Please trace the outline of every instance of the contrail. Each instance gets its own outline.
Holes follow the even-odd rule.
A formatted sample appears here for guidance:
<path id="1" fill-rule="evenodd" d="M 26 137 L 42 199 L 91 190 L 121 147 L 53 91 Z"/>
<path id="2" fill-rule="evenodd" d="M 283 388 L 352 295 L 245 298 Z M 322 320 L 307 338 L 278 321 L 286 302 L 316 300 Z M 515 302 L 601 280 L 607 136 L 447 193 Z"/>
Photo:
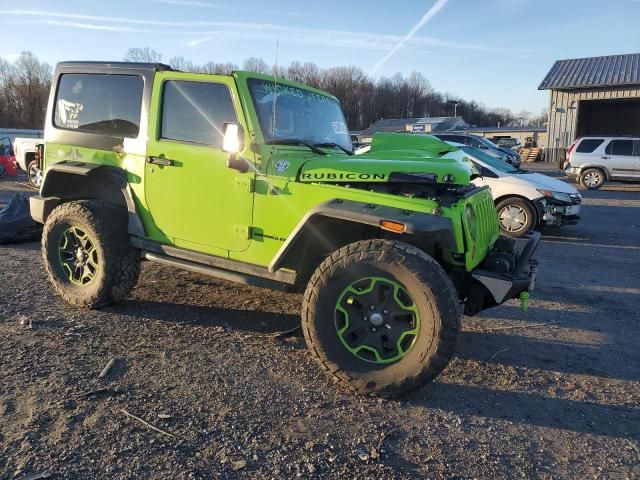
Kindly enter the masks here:
<path id="1" fill-rule="evenodd" d="M 444 7 L 448 0 L 437 0 L 433 6 L 426 12 L 417 24 L 413 26 L 411 30 L 380 60 L 377 62 L 369 73 L 372 76 L 398 51 L 410 40 L 413 38 L 416 33 Z"/>

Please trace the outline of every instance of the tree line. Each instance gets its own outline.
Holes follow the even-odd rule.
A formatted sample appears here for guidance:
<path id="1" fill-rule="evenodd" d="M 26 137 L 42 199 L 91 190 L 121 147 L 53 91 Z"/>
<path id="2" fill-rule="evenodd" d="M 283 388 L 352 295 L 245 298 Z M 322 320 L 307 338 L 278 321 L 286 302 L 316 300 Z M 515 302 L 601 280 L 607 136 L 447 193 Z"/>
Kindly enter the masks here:
<path id="1" fill-rule="evenodd" d="M 0 58 L 0 128 L 20 128 L 43 129 L 44 120 L 52 75 L 52 67 L 45 62 L 40 61 L 32 52 L 22 52 L 16 60 L 12 62 Z"/>
<path id="2" fill-rule="evenodd" d="M 250 57 L 241 64 L 210 62 L 198 65 L 180 56 L 168 58 L 167 63 L 176 70 L 214 74 L 227 74 L 239 69 L 266 74 L 275 74 L 279 77 L 304 83 L 331 93 L 339 99 L 348 125 L 351 130 L 363 130 L 381 118 L 396 118 L 453 116 L 455 112 L 470 124 L 476 126 L 539 125 L 547 120 L 544 112 L 535 117 L 528 112 L 516 114 L 505 108 L 490 109 L 473 100 L 460 99 L 451 94 L 436 91 L 421 73 L 415 71 L 406 77 L 399 73 L 391 77 L 370 78 L 362 69 L 352 66 L 342 66 L 322 69 L 312 62 L 292 62 L 287 66 L 270 66 L 261 58 Z M 32 52 L 23 52 L 13 63 L 0 58 L 0 127 L 42 129 L 53 69 L 48 63 L 40 62 Z M 162 55 L 151 48 L 129 48 L 122 60 L 131 62 L 162 62 Z"/>

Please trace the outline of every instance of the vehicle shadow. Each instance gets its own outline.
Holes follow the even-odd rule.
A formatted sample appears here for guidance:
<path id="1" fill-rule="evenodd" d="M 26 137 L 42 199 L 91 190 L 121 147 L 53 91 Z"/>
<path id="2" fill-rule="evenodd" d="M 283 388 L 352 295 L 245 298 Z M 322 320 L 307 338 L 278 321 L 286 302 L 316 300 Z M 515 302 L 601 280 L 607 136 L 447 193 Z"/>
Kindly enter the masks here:
<path id="1" fill-rule="evenodd" d="M 469 418 L 477 416 L 521 424 L 617 438 L 637 439 L 640 428 L 640 409 L 624 406 L 605 405 L 593 402 L 549 397 L 538 393 L 508 391 L 475 386 L 440 382 L 438 381 L 416 392 L 407 399 L 407 403 L 430 409 L 439 409 Z"/>
<path id="2" fill-rule="evenodd" d="M 437 381 L 406 397 L 402 402 L 428 409 L 440 409 L 465 417 L 482 417 L 541 427 L 620 438 L 635 438 L 640 430 L 640 409 L 624 406 L 614 406 L 551 396 L 545 385 L 529 386 L 530 391 L 508 391 L 494 388 Z M 464 331 L 460 333 L 455 361 L 470 361 L 513 367 L 524 370 L 533 370 L 591 376 L 619 381 L 636 381 L 640 379 L 638 364 L 619 356 L 604 368 L 599 368 L 599 356 L 611 354 L 602 350 L 602 345 L 560 341 L 547 338 L 529 337 L 493 331 Z M 241 340 L 243 336 L 267 336 L 295 328 L 301 323 L 298 315 L 265 311 L 258 309 L 227 308 L 145 300 L 130 300 L 108 308 L 112 312 L 122 315 L 171 323 L 229 330 Z M 593 315 L 579 312 L 554 312 L 555 318 L 568 320 L 566 325 L 572 327 L 577 317 Z M 293 339 L 287 348 L 305 349 L 301 331 L 292 333 Z M 515 314 L 515 307 L 498 307 L 490 311 L 492 316 L 498 312 Z"/>
<path id="3" fill-rule="evenodd" d="M 640 381 L 640 372 L 630 359 L 620 356 L 612 363 L 611 352 L 602 345 L 532 337 L 496 332 L 462 331 L 459 337 L 457 353 L 458 358 L 501 364 L 505 366 L 537 370 L 545 370 L 576 375 L 585 375 L 608 379 L 632 381 Z M 608 357 L 606 362 L 602 361 L 604 356 Z"/>
<path id="4" fill-rule="evenodd" d="M 300 316 L 296 315 L 258 310 L 229 308 L 196 305 L 185 303 L 177 303 L 132 299 L 103 309 L 119 315 L 134 317 L 140 319 L 156 320 L 169 323 L 207 327 L 219 327 L 240 333 L 269 335 L 294 328 L 300 324 Z"/>

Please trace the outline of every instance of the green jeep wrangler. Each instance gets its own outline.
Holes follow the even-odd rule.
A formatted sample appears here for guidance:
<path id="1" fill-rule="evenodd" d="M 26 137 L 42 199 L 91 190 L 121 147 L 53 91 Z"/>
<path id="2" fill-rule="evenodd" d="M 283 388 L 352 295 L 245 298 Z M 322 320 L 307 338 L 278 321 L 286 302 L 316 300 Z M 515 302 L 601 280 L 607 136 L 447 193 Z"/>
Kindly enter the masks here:
<path id="1" fill-rule="evenodd" d="M 400 134 L 376 134 L 368 154 L 355 155 L 339 102 L 329 94 L 300 84 L 243 71 L 224 76 L 178 72 L 163 64 L 64 62 L 56 67 L 46 120 L 43 165 L 45 174 L 39 196 L 31 198 L 31 216 L 45 225 L 41 251 L 51 283 L 68 303 L 94 309 L 123 299 L 136 283 L 142 259 L 252 285 L 303 292 L 302 330 L 312 356 L 326 373 L 358 393 L 394 396 L 429 382 L 446 366 L 454 351 L 463 311 L 470 315 L 532 290 L 536 267 L 531 257 L 540 238 L 538 233 L 521 243 L 501 237 L 490 191 L 469 184 L 473 172 L 469 161 L 441 158 L 454 148 L 432 137 Z"/>

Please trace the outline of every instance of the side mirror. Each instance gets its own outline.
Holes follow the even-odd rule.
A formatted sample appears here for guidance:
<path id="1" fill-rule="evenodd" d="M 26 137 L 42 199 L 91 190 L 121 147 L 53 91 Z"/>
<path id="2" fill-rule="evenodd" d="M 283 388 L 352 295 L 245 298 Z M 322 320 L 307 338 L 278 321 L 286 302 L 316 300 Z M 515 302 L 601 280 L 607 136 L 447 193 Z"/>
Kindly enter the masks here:
<path id="1" fill-rule="evenodd" d="M 223 125 L 223 151 L 224 151 L 232 155 L 236 155 L 242 150 L 243 136 L 243 130 L 240 125 L 235 123 L 225 122 Z"/>
<path id="2" fill-rule="evenodd" d="M 238 171 L 245 174 L 249 169 L 249 164 L 247 160 L 242 157 L 238 158 L 238 155 L 243 148 L 244 139 L 242 126 L 238 124 L 229 122 L 225 122 L 223 125 L 223 151 L 229 154 L 229 157 L 227 161 L 227 167 Z"/>

